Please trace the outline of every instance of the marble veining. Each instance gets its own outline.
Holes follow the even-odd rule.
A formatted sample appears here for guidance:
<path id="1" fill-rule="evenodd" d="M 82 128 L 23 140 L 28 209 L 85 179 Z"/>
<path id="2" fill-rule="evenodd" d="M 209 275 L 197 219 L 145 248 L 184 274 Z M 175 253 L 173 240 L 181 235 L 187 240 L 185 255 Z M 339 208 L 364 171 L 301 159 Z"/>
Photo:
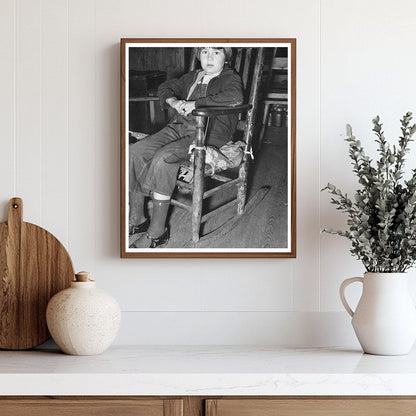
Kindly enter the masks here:
<path id="1" fill-rule="evenodd" d="M 115 346 L 98 356 L 69 356 L 59 352 L 54 345 L 45 345 L 29 351 L 0 351 L 0 395 L 7 395 L 416 395 L 416 349 L 406 356 L 375 356 L 364 354 L 359 350 L 336 348 L 303 348 L 208 346 L 139 346 Z"/>

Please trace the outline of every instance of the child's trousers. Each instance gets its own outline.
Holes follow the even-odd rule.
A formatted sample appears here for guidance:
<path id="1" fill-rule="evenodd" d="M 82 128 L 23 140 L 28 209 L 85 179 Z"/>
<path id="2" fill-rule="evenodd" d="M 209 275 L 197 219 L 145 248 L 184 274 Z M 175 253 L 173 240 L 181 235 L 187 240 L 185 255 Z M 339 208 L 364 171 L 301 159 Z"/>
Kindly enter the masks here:
<path id="1" fill-rule="evenodd" d="M 193 142 L 195 130 L 195 125 L 187 120 L 183 117 L 178 117 L 176 122 L 171 123 L 155 134 L 147 137 L 129 147 L 129 188 L 130 192 L 140 192 L 148 195 L 150 191 L 159 193 L 164 195 L 171 196 L 174 190 L 176 183 L 176 179 L 180 164 L 189 159 L 189 147 Z"/>

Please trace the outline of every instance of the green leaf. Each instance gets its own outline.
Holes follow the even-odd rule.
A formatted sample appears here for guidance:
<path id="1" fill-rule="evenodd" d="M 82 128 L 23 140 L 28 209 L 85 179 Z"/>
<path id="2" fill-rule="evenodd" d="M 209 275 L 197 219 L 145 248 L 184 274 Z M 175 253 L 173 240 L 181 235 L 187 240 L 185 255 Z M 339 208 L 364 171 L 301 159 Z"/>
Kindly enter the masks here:
<path id="1" fill-rule="evenodd" d="M 351 125 L 347 124 L 346 129 L 349 155 L 352 160 L 352 170 L 357 177 L 360 188 L 355 192 L 352 200 L 337 187 L 329 183 L 325 188 L 334 196 L 330 201 L 336 208 L 347 215 L 348 231 L 335 230 L 328 228 L 321 231 L 346 237 L 351 241 L 351 254 L 362 261 L 367 271 L 404 271 L 416 264 L 416 185 L 416 169 L 412 169 L 412 177 L 406 180 L 404 167 L 412 136 L 416 131 L 416 124 L 411 125 L 412 113 L 407 112 L 400 121 L 402 134 L 398 140 L 398 144 L 390 145 L 384 135 L 379 115 L 372 120 L 378 148 L 379 159 L 374 161 L 367 156 L 361 143 L 353 134 Z"/>

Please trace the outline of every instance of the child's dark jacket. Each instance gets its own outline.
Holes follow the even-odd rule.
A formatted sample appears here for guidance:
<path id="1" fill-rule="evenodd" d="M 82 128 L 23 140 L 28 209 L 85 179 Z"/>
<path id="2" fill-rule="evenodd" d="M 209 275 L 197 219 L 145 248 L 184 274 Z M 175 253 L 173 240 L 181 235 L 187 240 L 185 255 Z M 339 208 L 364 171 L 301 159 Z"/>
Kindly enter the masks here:
<path id="1" fill-rule="evenodd" d="M 199 98 L 195 100 L 195 104 L 196 108 L 211 106 L 235 106 L 243 103 L 243 91 L 241 78 L 236 72 L 228 67 L 224 67 L 223 71 L 216 77 L 210 80 L 207 89 L 206 97 Z M 183 100 L 187 99 L 189 90 L 197 78 L 199 71 L 192 71 L 177 79 L 172 79 L 165 82 L 160 85 L 158 93 L 162 108 L 167 108 L 166 99 L 174 96 L 178 99 Z M 209 133 L 207 137 L 206 144 L 220 147 L 231 139 L 236 127 L 238 120 L 238 114 L 223 116 L 219 116 L 210 121 Z"/>

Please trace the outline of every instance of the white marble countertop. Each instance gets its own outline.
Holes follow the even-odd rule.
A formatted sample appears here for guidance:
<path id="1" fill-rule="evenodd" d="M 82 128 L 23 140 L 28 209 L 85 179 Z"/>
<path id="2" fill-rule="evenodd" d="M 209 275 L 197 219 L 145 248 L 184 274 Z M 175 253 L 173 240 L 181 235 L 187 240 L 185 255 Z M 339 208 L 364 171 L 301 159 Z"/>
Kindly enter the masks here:
<path id="1" fill-rule="evenodd" d="M 114 346 L 101 355 L 80 357 L 65 355 L 53 347 L 43 347 L 35 350 L 14 352 L 0 350 L 0 395 L 167 395 L 171 396 L 196 395 L 209 396 L 222 395 L 416 395 L 416 350 L 405 356 L 375 356 L 363 354 L 360 350 L 351 350 L 335 348 L 303 348 L 212 346 L 158 346 L 154 347 Z"/>

